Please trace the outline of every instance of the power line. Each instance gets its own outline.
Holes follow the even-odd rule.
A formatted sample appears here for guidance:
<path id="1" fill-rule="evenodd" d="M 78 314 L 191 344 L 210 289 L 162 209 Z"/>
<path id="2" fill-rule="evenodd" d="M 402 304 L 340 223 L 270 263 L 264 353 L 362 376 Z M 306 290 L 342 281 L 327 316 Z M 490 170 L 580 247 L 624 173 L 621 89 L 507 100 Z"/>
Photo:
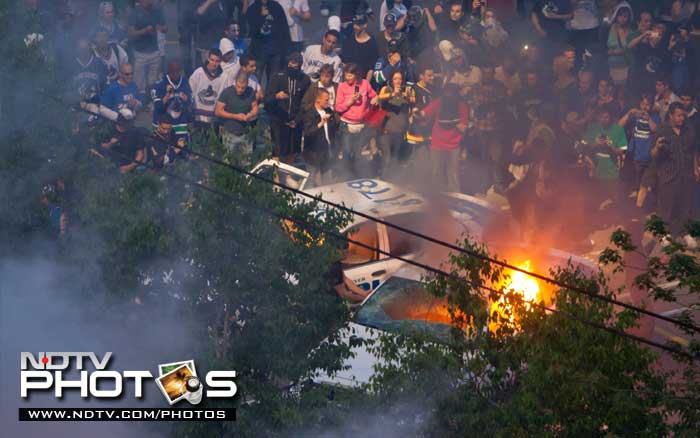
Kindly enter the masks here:
<path id="1" fill-rule="evenodd" d="M 544 275 L 524 269 L 477 252 L 441 240 L 368 214 L 356 211 L 343 205 L 322 198 L 265 177 L 234 165 L 188 149 L 188 152 L 209 162 L 229 168 L 235 171 L 274 185 L 291 192 L 383 225 L 387 226 L 408 234 L 447 248 L 500 266 L 532 277 L 571 291 L 577 293 L 647 315 L 699 333 L 700 327 L 693 324 L 675 319 L 607 296 L 598 294 Z"/>
<path id="2" fill-rule="evenodd" d="M 700 327 L 688 322 L 678 320 L 613 298 L 583 289 L 549 277 L 545 275 L 530 271 L 485 255 L 469 249 L 452 244 L 416 231 L 352 209 L 343 205 L 310 194 L 298 189 L 290 187 L 280 182 L 269 179 L 234 165 L 192 150 L 188 149 L 189 153 L 205 160 L 231 169 L 235 171 L 274 185 L 291 192 L 333 207 L 398 230 L 405 233 L 447 248 L 497 265 L 532 277 L 571 291 L 577 293 L 640 313 L 654 318 L 659 319 L 700 334 Z M 153 133 L 148 136 L 154 138 Z"/>
<path id="3" fill-rule="evenodd" d="M 270 208 L 259 206 L 236 197 L 229 193 L 213 188 L 201 183 L 164 170 L 158 169 L 154 166 L 134 160 L 124 154 L 116 153 L 132 162 L 157 170 L 162 174 L 211 193 L 266 213 L 279 219 L 289 221 L 305 228 L 313 228 L 326 234 L 364 248 L 390 257 L 433 273 L 446 276 L 460 282 L 465 282 L 469 285 L 502 295 L 503 292 L 484 285 L 477 285 L 459 276 L 425 264 L 412 260 L 355 240 L 334 231 L 327 230 L 320 226 L 301 219 L 286 216 Z M 565 317 L 595 328 L 602 329 L 611 333 L 663 350 L 667 352 L 685 357 L 691 360 L 696 360 L 695 356 L 685 351 L 630 334 L 623 331 L 581 318 L 568 312 L 547 307 L 540 303 L 528 303 L 540 306 L 543 310 L 553 313 L 557 313 Z M 113 155 L 116 151 L 110 151 Z"/>

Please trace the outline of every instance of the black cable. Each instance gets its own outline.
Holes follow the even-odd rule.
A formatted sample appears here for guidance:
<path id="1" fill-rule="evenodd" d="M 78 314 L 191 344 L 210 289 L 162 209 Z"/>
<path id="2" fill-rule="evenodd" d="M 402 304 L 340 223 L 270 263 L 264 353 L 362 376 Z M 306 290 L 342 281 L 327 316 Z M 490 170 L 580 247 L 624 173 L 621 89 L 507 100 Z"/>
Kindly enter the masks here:
<path id="1" fill-rule="evenodd" d="M 435 238 L 416 231 L 352 209 L 343 205 L 307 193 L 279 182 L 269 179 L 234 165 L 187 148 L 188 153 L 208 161 L 231 169 L 235 171 L 274 185 L 294 193 L 372 221 L 395 229 L 430 242 L 468 255 L 532 277 L 571 291 L 577 293 L 583 294 L 591 298 L 596 299 L 647 315 L 696 332 L 700 334 L 700 327 L 630 304 L 571 285 L 535 272 L 531 272 L 524 269 L 474 251 Z M 154 139 L 153 133 L 147 136 Z"/>
<path id="2" fill-rule="evenodd" d="M 291 192 L 319 202 L 395 229 L 430 242 L 480 259 L 530 276 L 575 292 L 584 294 L 595 299 L 599 299 L 632 310 L 681 326 L 700 333 L 700 327 L 664 316 L 611 298 L 596 294 L 581 288 L 571 286 L 538 273 L 529 271 L 468 249 L 443 241 L 416 231 L 352 209 L 341 204 L 326 200 L 319 196 L 314 196 L 303 191 L 286 185 L 280 182 L 269 179 L 261 175 L 245 170 L 245 169 L 187 148 L 188 153 L 208 161 L 231 169 L 235 171 L 271 184 Z M 105 118 L 100 114 L 96 114 L 81 108 L 79 110 Z M 148 134 L 148 138 L 155 138 L 154 134 Z"/>
<path id="3" fill-rule="evenodd" d="M 279 219 L 289 221 L 305 228 L 313 228 L 325 234 L 333 236 L 339 239 L 415 266 L 436 274 L 443 275 L 458 281 L 465 281 L 472 286 L 502 295 L 503 292 L 484 285 L 476 285 L 459 276 L 442 270 L 392 253 L 352 239 L 340 233 L 329 231 L 320 226 L 307 221 L 286 216 L 272 209 L 252 204 L 223 191 L 213 188 L 201 183 L 161 169 L 149 164 L 137 161 L 118 152 L 116 154 L 128 159 L 133 163 L 146 166 L 164 175 L 238 203 L 250 208 L 265 212 Z M 696 357 L 685 351 L 674 348 L 624 332 L 601 324 L 586 320 L 564 311 L 547 307 L 542 304 L 533 303 L 546 311 L 559 314 L 587 325 L 605 330 L 611 333 L 675 354 L 695 361 Z"/>
<path id="4" fill-rule="evenodd" d="M 267 178 L 234 165 L 188 149 L 189 153 L 205 160 L 231 169 L 235 171 L 274 185 L 291 192 L 338 209 L 395 229 L 408 234 L 461 253 L 516 271 L 576 293 L 584 294 L 590 297 L 653 317 L 699 333 L 700 327 L 662 315 L 640 307 L 620 301 L 610 297 L 592 292 L 576 286 L 569 285 L 563 282 L 535 272 L 531 272 L 524 269 L 485 255 L 441 240 L 416 231 L 352 209 L 341 204 L 326 200 L 321 197 L 312 195 L 301 190 L 290 187 L 282 183 Z"/>

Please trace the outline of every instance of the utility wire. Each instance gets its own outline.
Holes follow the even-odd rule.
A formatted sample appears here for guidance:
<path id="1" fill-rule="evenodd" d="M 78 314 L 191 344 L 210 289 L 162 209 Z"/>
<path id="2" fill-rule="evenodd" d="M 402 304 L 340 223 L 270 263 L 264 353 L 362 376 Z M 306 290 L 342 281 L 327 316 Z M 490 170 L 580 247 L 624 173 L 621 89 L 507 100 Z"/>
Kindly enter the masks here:
<path id="1" fill-rule="evenodd" d="M 240 167 L 192 150 L 188 150 L 189 153 L 212 163 L 226 167 L 235 171 L 268 183 L 318 202 L 395 229 L 430 242 L 468 255 L 532 277 L 571 291 L 577 293 L 647 315 L 668 322 L 695 332 L 700 333 L 700 328 L 691 323 L 677 320 L 625 302 L 572 285 L 536 272 L 532 272 L 486 255 L 450 243 L 419 232 L 355 210 L 344 205 L 330 201 L 265 177 Z"/>
<path id="2" fill-rule="evenodd" d="M 284 184 L 246 170 L 240 167 L 192 150 L 187 148 L 189 153 L 205 160 L 268 183 L 302 196 L 381 224 L 441 246 L 497 265 L 532 277 L 571 291 L 577 293 L 631 310 L 658 319 L 662 320 L 700 334 L 700 327 L 688 322 L 682 321 L 606 296 L 560 281 L 536 272 L 532 272 L 508 263 L 466 248 L 461 247 L 424 234 L 416 231 L 352 209 L 341 204 L 326 200 L 319 196 L 315 196 L 298 189 L 290 187 Z M 80 110 L 94 115 L 94 113 L 82 109 Z M 152 133 L 148 137 L 155 138 Z"/>
<path id="3" fill-rule="evenodd" d="M 201 183 L 165 170 L 156 168 L 155 166 L 140 162 L 115 151 L 108 151 L 136 163 L 151 168 L 159 173 L 229 200 L 266 213 L 279 219 L 290 221 L 304 228 L 312 228 L 339 239 L 412 265 L 433 273 L 445 276 L 481 289 L 503 295 L 503 292 L 484 285 L 477 285 L 459 276 L 417 261 L 412 260 L 355 240 L 337 232 L 327 230 L 320 226 L 301 219 L 286 216 L 270 208 L 259 206 L 241 199 L 233 195 L 211 187 Z M 581 318 L 568 312 L 547 307 L 540 303 L 528 303 L 534 304 L 551 313 L 557 313 L 565 317 L 595 328 L 602 329 L 616 335 L 623 337 L 693 360 L 698 359 L 688 352 L 634 335 L 627 333 L 623 331 Z"/>

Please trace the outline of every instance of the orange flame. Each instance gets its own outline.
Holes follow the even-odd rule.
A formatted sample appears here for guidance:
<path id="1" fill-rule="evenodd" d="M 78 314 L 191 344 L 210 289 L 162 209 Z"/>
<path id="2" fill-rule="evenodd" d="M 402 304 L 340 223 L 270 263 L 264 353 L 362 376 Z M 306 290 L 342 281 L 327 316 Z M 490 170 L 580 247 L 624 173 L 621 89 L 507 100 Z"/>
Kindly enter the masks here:
<path id="1" fill-rule="evenodd" d="M 526 303 L 526 308 L 530 308 L 528 303 L 534 302 L 538 302 L 540 297 L 540 287 L 537 280 L 526 274 L 518 271 L 513 271 L 504 288 L 505 292 L 511 290 L 521 296 Z M 491 314 L 497 312 L 500 317 L 513 322 L 514 318 L 509 304 L 505 303 L 504 297 L 502 295 L 498 301 L 491 303 Z M 528 271 L 531 271 L 531 261 L 528 260 L 518 266 L 518 268 Z M 496 331 L 499 325 L 497 320 L 489 322 L 490 331 Z"/>

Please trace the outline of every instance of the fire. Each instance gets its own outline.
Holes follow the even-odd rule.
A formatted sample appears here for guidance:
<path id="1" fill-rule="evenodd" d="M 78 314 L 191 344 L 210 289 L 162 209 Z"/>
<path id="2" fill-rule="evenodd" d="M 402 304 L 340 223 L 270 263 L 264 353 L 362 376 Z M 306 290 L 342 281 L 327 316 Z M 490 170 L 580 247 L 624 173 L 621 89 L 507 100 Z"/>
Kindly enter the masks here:
<path id="1" fill-rule="evenodd" d="M 528 275 L 518 271 L 514 271 L 511 276 L 511 282 L 506 286 L 506 290 L 512 289 L 522 295 L 525 301 L 530 302 L 536 302 L 539 296 L 540 289 L 536 280 Z M 528 260 L 517 267 L 526 271 L 530 271 L 531 262 Z"/>
<path id="2" fill-rule="evenodd" d="M 518 271 L 512 271 L 509 281 L 505 284 L 504 291 L 513 291 L 522 297 L 526 303 L 535 302 L 539 301 L 540 297 L 540 288 L 537 280 L 526 274 Z M 491 304 L 491 315 L 496 311 L 501 318 L 509 318 L 509 322 L 513 322 L 514 317 L 512 313 L 508 316 L 506 311 L 509 310 L 510 305 L 504 302 L 504 296 Z M 528 260 L 518 266 L 521 270 L 531 271 L 531 261 Z M 490 331 L 495 331 L 498 327 L 498 321 L 492 320 L 489 324 Z M 529 308 L 529 304 L 526 304 L 526 308 Z"/>

